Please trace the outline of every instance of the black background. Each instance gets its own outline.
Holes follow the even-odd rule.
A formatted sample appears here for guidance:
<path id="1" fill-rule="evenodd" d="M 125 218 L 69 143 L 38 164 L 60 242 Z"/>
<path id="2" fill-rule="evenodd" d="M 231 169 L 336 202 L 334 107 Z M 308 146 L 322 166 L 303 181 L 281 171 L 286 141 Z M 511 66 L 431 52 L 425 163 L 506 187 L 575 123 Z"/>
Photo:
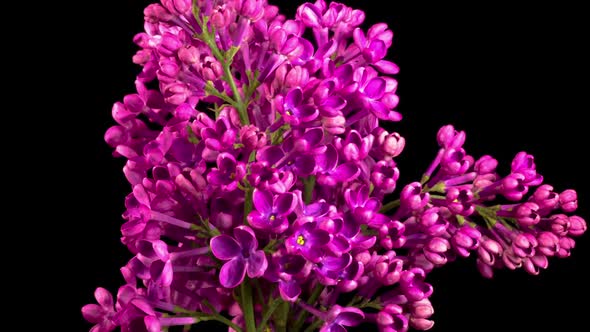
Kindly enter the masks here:
<path id="1" fill-rule="evenodd" d="M 405 118 L 393 127 L 407 139 L 406 149 L 399 160 L 403 183 L 418 178 L 436 152 L 435 134 L 440 126 L 450 123 L 468 132 L 467 151 L 473 155 L 492 154 L 500 161 L 505 172 L 514 153 L 525 150 L 536 156 L 538 169 L 557 190 L 577 188 L 580 196 L 578 214 L 590 219 L 588 180 L 586 157 L 588 143 L 585 114 L 588 110 L 588 53 L 582 49 L 587 40 L 588 23 L 582 16 L 583 10 L 562 5 L 535 5 L 521 8 L 498 4 L 468 7 L 423 4 L 420 8 L 404 8 L 397 2 L 349 1 L 343 3 L 367 11 L 366 25 L 385 21 L 394 31 L 394 45 L 388 56 L 402 67 L 398 77 L 401 102 L 398 108 Z M 79 3 L 75 14 L 61 13 L 60 28 L 56 36 L 58 71 L 52 75 L 68 82 L 67 87 L 57 83 L 48 84 L 60 100 L 57 122 L 50 131 L 61 144 L 52 162 L 60 165 L 53 175 L 70 195 L 53 206 L 61 217 L 57 228 L 68 237 L 64 250 L 65 285 L 56 288 L 62 295 L 65 288 L 67 306 L 61 309 L 64 322 L 73 324 L 73 331 L 84 331 L 91 327 L 82 320 L 79 310 L 82 305 L 93 302 L 92 292 L 96 286 L 103 286 L 114 292 L 123 281 L 118 270 L 131 256 L 119 242 L 123 198 L 131 190 L 122 175 L 123 160 L 112 158 L 103 138 L 104 131 L 115 122 L 109 117 L 112 103 L 133 92 L 134 75 L 140 70 L 130 60 L 136 49 L 131 40 L 135 33 L 142 31 L 143 9 L 150 1 L 128 0 Z M 536 278 L 521 271 L 500 271 L 493 280 L 485 280 L 477 273 L 473 259 L 452 263 L 428 277 L 436 289 L 431 299 L 435 308 L 435 331 L 542 330 L 553 328 L 563 331 L 582 330 L 586 323 L 589 294 L 590 239 L 586 235 L 579 239 L 571 257 L 563 260 L 551 259 L 549 269 Z M 284 1 L 283 12 L 292 15 L 298 1 Z"/>

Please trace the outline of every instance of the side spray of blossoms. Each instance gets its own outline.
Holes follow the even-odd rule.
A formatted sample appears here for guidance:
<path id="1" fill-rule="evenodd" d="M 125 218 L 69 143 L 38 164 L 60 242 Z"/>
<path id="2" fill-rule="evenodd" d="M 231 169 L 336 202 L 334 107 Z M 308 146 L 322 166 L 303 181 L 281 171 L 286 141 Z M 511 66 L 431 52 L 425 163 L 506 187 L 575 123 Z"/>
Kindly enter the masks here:
<path id="1" fill-rule="evenodd" d="M 104 135 L 115 156 L 127 158 L 124 173 L 133 191 L 126 197 L 122 241 L 135 256 L 120 269 L 126 282 L 115 297 L 101 287 L 94 292 L 98 303 L 82 307 L 83 316 L 94 325 L 92 332 L 108 332 L 120 326 L 123 331 L 161 331 L 170 326 L 189 326 L 214 319 L 236 332 L 305 331 L 340 332 L 362 323 L 374 324 L 380 331 L 426 330 L 433 326 L 430 298 L 434 288 L 425 281 L 430 271 L 463 256 L 476 255 L 478 269 L 484 277 L 491 278 L 494 270 L 522 268 L 532 275 L 547 267 L 549 257 L 568 257 L 575 243 L 573 238 L 585 232 L 587 223 L 580 217 L 569 215 L 578 208 L 575 190 L 555 191 L 537 172 L 533 157 L 523 151 L 515 156 L 508 175 L 496 173 L 497 162 L 491 155 L 475 159 L 464 150 L 465 133 L 450 125 L 440 128 L 437 138 L 440 149 L 421 180 L 399 188 L 399 199 L 383 204 L 384 196 L 395 191 L 399 174 L 395 159 L 404 149 L 405 139 L 378 126 L 380 121 L 401 121 L 401 115 L 396 110 L 397 65 L 384 59 L 394 35 L 383 22 L 361 31 L 364 13 L 341 4 L 318 1 L 299 6 L 295 19 L 288 19 L 264 0 L 164 0 L 145 9 L 145 31 L 133 39 L 140 49 L 132 60 L 143 68 L 136 81 L 136 91 L 115 104 L 111 113 L 117 124 Z"/>

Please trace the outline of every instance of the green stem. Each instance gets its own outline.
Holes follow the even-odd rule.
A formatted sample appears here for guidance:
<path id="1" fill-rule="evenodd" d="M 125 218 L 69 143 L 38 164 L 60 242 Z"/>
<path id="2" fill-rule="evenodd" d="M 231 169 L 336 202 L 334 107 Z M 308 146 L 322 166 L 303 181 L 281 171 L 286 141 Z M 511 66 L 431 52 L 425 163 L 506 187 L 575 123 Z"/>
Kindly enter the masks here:
<path id="1" fill-rule="evenodd" d="M 354 306 L 358 303 L 362 301 L 362 297 L 355 295 L 346 305 L 346 307 Z"/>
<path id="2" fill-rule="evenodd" d="M 496 213 L 499 209 L 497 206 L 487 207 L 479 205 L 476 205 L 475 208 L 476 210 L 480 215 L 485 216 L 492 219 L 497 219 L 497 215 Z"/>
<path id="3" fill-rule="evenodd" d="M 321 319 L 317 319 L 309 326 L 303 331 L 306 332 L 312 332 L 314 331 L 322 325 L 323 321 Z"/>
<path id="4" fill-rule="evenodd" d="M 324 288 L 324 286 L 319 283 L 318 283 L 314 289 L 310 297 L 307 302 L 308 304 L 313 306 L 321 294 Z M 294 325 L 294 329 L 291 331 L 299 331 L 305 322 L 306 319 L 309 313 L 305 310 L 303 310 L 299 315 Z"/>
<path id="5" fill-rule="evenodd" d="M 391 201 L 389 202 L 382 207 L 379 212 L 381 213 L 385 213 L 391 210 L 392 209 L 400 206 L 400 200 L 398 199 L 399 200 Z"/>
<path id="6" fill-rule="evenodd" d="M 244 211 L 244 224 L 248 224 L 247 222 L 247 218 L 249 214 L 253 209 L 253 189 L 249 186 L 245 192 Z"/>
<path id="7" fill-rule="evenodd" d="M 229 97 L 226 93 L 222 93 L 217 90 L 213 85 L 211 81 L 210 81 L 206 83 L 205 87 L 205 91 L 210 95 L 216 96 L 232 106 L 236 107 L 238 106 L 234 100 Z"/>
<path id="8" fill-rule="evenodd" d="M 237 332 L 242 332 L 242 329 L 237 325 L 230 320 L 223 316 L 221 315 L 217 315 L 219 316 L 211 316 L 210 319 L 201 319 L 203 318 L 199 319 L 203 321 L 210 320 L 214 320 L 224 324 L 230 327 L 236 331 Z"/>
<path id="9" fill-rule="evenodd" d="M 518 224 L 517 224 L 509 219 L 505 218 L 498 218 L 499 221 L 506 227 L 510 230 L 512 230 L 518 227 Z"/>
<path id="10" fill-rule="evenodd" d="M 288 124 L 284 124 L 274 132 L 271 135 L 271 144 L 273 145 L 277 145 L 283 142 L 283 135 L 286 130 L 289 126 Z M 276 122 L 280 118 L 280 114 L 278 114 L 277 117 Z"/>
<path id="11" fill-rule="evenodd" d="M 439 182 L 432 187 L 433 188 L 428 188 L 428 192 L 435 192 L 442 193 L 444 194 L 446 190 L 446 186 L 444 182 Z"/>
<path id="12" fill-rule="evenodd" d="M 266 325 L 266 324 L 273 314 L 274 312 L 279 306 L 283 301 L 280 299 L 274 299 L 270 304 L 270 305 L 265 311 L 262 319 L 258 327 L 257 332 L 263 332 Z"/>
<path id="13" fill-rule="evenodd" d="M 249 100 L 252 96 L 256 90 L 261 84 L 258 80 L 259 75 L 259 71 L 257 69 L 254 73 L 250 72 L 247 72 L 248 81 L 248 85 L 245 90 L 244 95 L 246 100 Z"/>
<path id="14" fill-rule="evenodd" d="M 223 55 L 221 51 L 217 46 L 214 36 L 215 34 L 210 31 L 208 25 L 207 27 L 208 22 L 208 18 L 206 16 L 203 21 L 199 18 L 198 7 L 199 6 L 193 5 L 193 14 L 202 31 L 201 34 L 194 35 L 193 37 L 197 38 L 206 43 L 217 60 L 223 63 L 222 60 L 224 59 Z"/>
<path id="15" fill-rule="evenodd" d="M 289 313 L 290 307 L 288 302 L 284 301 L 278 301 L 280 302 L 279 307 L 275 312 L 277 313 L 274 315 L 275 329 L 276 332 L 286 332 L 287 330 L 287 324 Z"/>
<path id="16" fill-rule="evenodd" d="M 303 178 L 304 186 L 304 196 L 303 196 L 305 204 L 310 204 L 311 202 L 316 181 L 316 177 L 312 175 L 304 179 Z"/>
<path id="17" fill-rule="evenodd" d="M 267 306 L 265 302 L 264 295 L 260 286 L 260 284 L 258 281 L 258 279 L 253 279 L 254 287 L 256 289 L 256 293 L 258 297 L 259 301 L 259 302 L 263 307 L 263 311 L 267 309 Z"/>
<path id="18" fill-rule="evenodd" d="M 238 90 L 235 80 L 230 68 L 232 61 L 223 59 L 222 64 L 226 81 L 229 84 L 232 91 L 236 106 L 242 125 L 246 125 L 250 124 L 249 119 L 247 112 L 247 105 L 243 101 L 241 95 Z"/>
<path id="19" fill-rule="evenodd" d="M 242 125 L 246 125 L 250 124 L 247 112 L 247 105 L 243 100 L 238 89 L 233 75 L 230 68 L 235 54 L 238 52 L 239 48 L 233 47 L 230 50 L 222 52 L 217 45 L 215 38 L 215 31 L 210 31 L 207 25 L 207 17 L 202 22 L 199 16 L 199 10 L 197 5 L 193 2 L 193 14 L 202 31 L 197 37 L 207 44 L 215 58 L 221 63 L 224 73 L 225 81 L 229 84 L 233 94 L 233 99 L 229 99 L 223 98 L 223 95 L 217 96 L 229 103 L 237 109 Z"/>
<path id="20" fill-rule="evenodd" d="M 231 72 L 231 68 L 230 68 L 232 61 L 223 59 L 222 62 L 224 73 L 226 80 L 230 86 L 231 89 L 234 96 L 234 100 L 239 104 L 243 104 L 242 98 L 239 92 L 233 75 Z"/>
<path id="21" fill-rule="evenodd" d="M 241 295 L 242 309 L 246 326 L 246 332 L 256 332 L 256 326 L 255 321 L 253 304 L 252 297 L 252 291 L 251 286 L 248 279 L 245 279 L 241 284 Z"/>
<path id="22" fill-rule="evenodd" d="M 370 302 L 358 307 L 361 308 L 372 308 L 378 310 L 382 310 L 383 308 L 383 306 L 379 304 Z"/>
<path id="23" fill-rule="evenodd" d="M 177 307 L 174 311 L 192 316 L 197 318 L 199 322 L 203 321 L 207 321 L 214 320 L 222 323 L 232 328 L 237 332 L 242 332 L 242 328 L 224 316 L 219 313 L 214 307 L 205 300 L 204 299 L 203 304 L 208 307 L 212 314 L 206 314 L 206 313 L 190 311 L 180 307 Z"/>
<path id="24" fill-rule="evenodd" d="M 465 217 L 464 217 L 460 215 L 456 215 L 457 222 L 460 226 L 464 225 L 466 221 Z"/>

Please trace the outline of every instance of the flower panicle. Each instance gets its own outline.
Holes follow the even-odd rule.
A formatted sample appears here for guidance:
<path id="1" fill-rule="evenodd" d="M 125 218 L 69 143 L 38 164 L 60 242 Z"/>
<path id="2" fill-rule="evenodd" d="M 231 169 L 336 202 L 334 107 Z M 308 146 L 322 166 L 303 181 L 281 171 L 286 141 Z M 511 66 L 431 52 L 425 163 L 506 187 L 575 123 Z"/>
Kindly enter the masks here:
<path id="1" fill-rule="evenodd" d="M 140 48 L 132 60 L 142 68 L 135 83 L 137 91 L 114 105 L 111 113 L 117 124 L 106 131 L 105 140 L 114 150 L 113 155 L 127 159 L 123 171 L 133 191 L 126 197 L 122 241 L 134 256 L 121 270 L 126 282 L 114 297 L 102 287 L 95 291 L 97 303 L 83 306 L 83 317 L 95 325 L 91 331 L 109 332 L 119 326 L 125 331 L 158 331 L 169 326 L 190 325 L 213 319 L 227 325 L 231 331 L 246 332 L 300 330 L 341 331 L 364 322 L 375 324 L 381 331 L 427 330 L 433 326 L 432 285 L 426 282 L 427 273 L 459 257 L 476 256 L 478 270 L 489 278 L 497 268 L 522 268 L 533 275 L 547 267 L 549 257 L 569 257 L 575 238 L 586 231 L 585 219 L 571 215 L 577 208 L 577 193 L 571 189 L 558 193 L 537 172 L 533 157 L 523 151 L 514 158 L 509 175 L 501 176 L 496 171 L 498 162 L 490 155 L 475 159 L 464 150 L 465 134 L 449 124 L 436 134 L 440 149 L 420 181 L 398 187 L 400 172 L 395 159 L 405 150 L 405 140 L 400 134 L 383 129 L 379 121 L 400 122 L 395 75 L 400 69 L 385 58 L 394 34 L 383 22 L 361 30 L 365 13 L 339 3 L 321 0 L 300 5 L 294 18 L 288 19 L 265 0 L 164 0 L 145 9 L 145 30 L 133 39 Z M 398 188 L 399 200 L 381 203 Z"/>

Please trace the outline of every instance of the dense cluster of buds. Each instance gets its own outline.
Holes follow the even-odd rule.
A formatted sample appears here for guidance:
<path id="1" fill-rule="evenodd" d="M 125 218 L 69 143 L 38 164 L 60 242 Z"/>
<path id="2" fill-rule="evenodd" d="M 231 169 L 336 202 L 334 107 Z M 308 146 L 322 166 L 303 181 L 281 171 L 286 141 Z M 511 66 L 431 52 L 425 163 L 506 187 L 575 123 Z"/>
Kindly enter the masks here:
<path id="1" fill-rule="evenodd" d="M 396 86 L 397 65 L 384 59 L 394 36 L 385 23 L 375 24 L 366 31 L 359 29 L 365 14 L 338 3 L 327 4 L 322 0 L 299 6 L 295 19 L 288 19 L 264 0 L 164 0 L 145 9 L 145 31 L 133 39 L 140 49 L 132 60 L 143 68 L 136 81 L 137 91 L 114 105 L 112 113 L 117 125 L 108 130 L 104 139 L 115 149 L 114 156 L 127 158 L 124 172 L 133 189 L 127 197 L 121 239 L 134 256 L 121 270 L 127 283 L 118 290 L 116 302 L 108 291 L 99 287 L 95 293 L 98 304 L 90 304 L 81 309 L 85 318 L 95 325 L 92 332 L 107 332 L 119 326 L 125 331 L 160 331 L 168 326 L 187 326 L 212 319 L 226 324 L 231 331 L 307 331 L 340 332 L 362 323 L 374 323 L 380 331 L 426 330 L 433 326 L 430 298 L 434 288 L 424 280 L 430 271 L 460 257 L 477 256 L 477 266 L 482 275 L 489 278 L 497 268 L 522 268 L 533 275 L 547 267 L 549 257 L 569 257 L 575 238 L 587 230 L 583 218 L 569 215 L 577 209 L 576 191 L 557 192 L 537 173 L 533 157 L 523 152 L 514 157 L 509 175 L 496 173 L 497 162 L 491 155 L 475 159 L 464 151 L 465 134 L 449 125 L 440 129 L 437 138 L 440 149 L 420 182 L 398 186 L 399 171 L 394 160 L 404 150 L 405 138 L 381 128 L 378 121 L 398 121 Z M 399 187 L 399 200 L 381 203 Z"/>

